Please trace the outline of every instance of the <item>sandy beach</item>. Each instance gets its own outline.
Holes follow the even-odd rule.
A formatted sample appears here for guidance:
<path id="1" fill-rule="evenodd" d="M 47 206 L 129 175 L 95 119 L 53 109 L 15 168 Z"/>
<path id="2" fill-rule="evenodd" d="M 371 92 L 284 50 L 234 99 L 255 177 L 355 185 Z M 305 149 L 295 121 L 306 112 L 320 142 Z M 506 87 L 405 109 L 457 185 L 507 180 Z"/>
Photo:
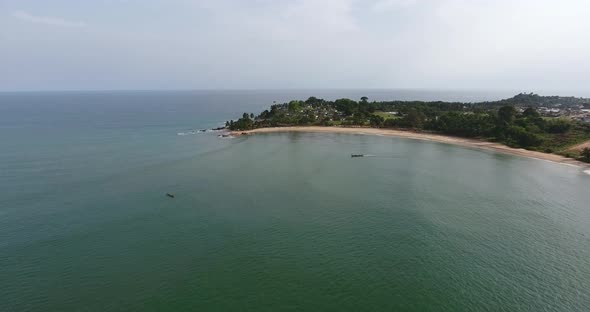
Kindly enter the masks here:
<path id="1" fill-rule="evenodd" d="M 292 132 L 339 133 L 398 137 L 421 140 L 445 143 L 483 149 L 508 154 L 538 159 L 567 165 L 580 167 L 586 169 L 590 169 L 590 164 L 578 161 L 574 159 L 564 157 L 559 155 L 508 147 L 508 146 L 497 143 L 465 138 L 437 134 L 408 131 L 389 129 L 365 128 L 333 127 L 309 126 L 303 127 L 282 127 L 262 128 L 246 131 L 236 131 L 231 134 L 235 136 L 265 133 Z"/>

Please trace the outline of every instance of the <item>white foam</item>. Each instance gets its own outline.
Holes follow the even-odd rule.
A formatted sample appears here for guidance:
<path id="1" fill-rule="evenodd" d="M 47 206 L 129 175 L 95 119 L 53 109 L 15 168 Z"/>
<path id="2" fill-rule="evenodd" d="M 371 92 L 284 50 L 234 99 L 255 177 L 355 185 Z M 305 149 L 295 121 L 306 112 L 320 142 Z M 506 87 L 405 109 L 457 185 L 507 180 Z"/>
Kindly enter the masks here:
<path id="1" fill-rule="evenodd" d="M 210 129 L 204 129 L 202 130 L 190 130 L 185 132 L 181 132 L 177 133 L 177 135 L 182 136 L 190 135 L 194 135 L 204 133 L 210 133 L 214 131 Z"/>
<path id="2" fill-rule="evenodd" d="M 583 172 L 590 175 L 590 169 L 586 170 Z"/>

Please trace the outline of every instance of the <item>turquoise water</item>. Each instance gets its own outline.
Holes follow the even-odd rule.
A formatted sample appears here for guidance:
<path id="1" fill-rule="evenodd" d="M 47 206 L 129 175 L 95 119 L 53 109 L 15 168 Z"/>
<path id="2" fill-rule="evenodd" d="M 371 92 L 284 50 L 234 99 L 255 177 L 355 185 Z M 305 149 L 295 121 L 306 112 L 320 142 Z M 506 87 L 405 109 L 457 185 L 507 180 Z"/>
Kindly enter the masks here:
<path id="1" fill-rule="evenodd" d="M 437 143 L 364 135 L 283 133 L 220 140 L 215 133 L 180 135 L 193 129 L 210 128 L 245 111 L 257 111 L 276 101 L 310 96 L 337 97 L 346 91 L 220 92 L 163 92 L 2 94 L 0 101 L 0 311 L 111 311 L 130 310 L 275 311 L 279 310 L 532 311 L 586 311 L 590 305 L 590 192 L 590 176 L 573 167 Z M 371 94 L 367 91 L 347 91 L 350 97 L 368 93 L 370 98 L 483 99 L 485 94 L 395 91 Z M 372 154 L 376 157 L 350 158 L 351 153 Z M 175 200 L 163 196 L 166 192 L 176 193 Z"/>

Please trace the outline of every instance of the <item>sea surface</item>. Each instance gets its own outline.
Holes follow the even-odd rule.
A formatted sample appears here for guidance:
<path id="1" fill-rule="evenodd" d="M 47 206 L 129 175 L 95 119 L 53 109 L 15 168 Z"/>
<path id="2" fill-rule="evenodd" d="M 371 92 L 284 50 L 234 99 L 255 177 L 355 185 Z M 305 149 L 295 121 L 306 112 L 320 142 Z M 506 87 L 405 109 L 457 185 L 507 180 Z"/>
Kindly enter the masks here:
<path id="1" fill-rule="evenodd" d="M 462 92 L 415 90 L 293 90 L 281 91 L 68 92 L 0 93 L 0 311 L 519 311 L 588 311 L 590 307 L 590 175 L 575 167 L 451 145 L 397 138 L 343 134 L 284 133 L 220 139 L 215 132 L 199 133 L 200 129 L 214 128 L 246 112 L 257 113 L 274 103 L 314 96 L 330 99 L 367 96 L 373 100 L 400 99 L 478 101 L 512 97 L 512 92 Z M 374 157 L 350 158 L 351 153 L 370 154 Z"/>

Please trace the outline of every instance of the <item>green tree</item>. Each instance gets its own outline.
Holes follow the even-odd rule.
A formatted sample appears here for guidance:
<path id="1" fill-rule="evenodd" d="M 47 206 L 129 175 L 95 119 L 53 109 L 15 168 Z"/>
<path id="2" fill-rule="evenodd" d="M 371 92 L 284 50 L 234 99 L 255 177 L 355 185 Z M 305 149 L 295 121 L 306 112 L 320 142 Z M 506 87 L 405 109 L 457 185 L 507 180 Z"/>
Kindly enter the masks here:
<path id="1" fill-rule="evenodd" d="M 540 115 L 535 108 L 531 107 L 529 107 L 525 109 L 523 113 L 523 117 L 531 117 L 535 118 L 540 117 Z"/>
<path id="2" fill-rule="evenodd" d="M 443 114 L 432 120 L 426 125 L 428 129 L 455 135 L 472 137 L 477 136 L 486 136 L 490 135 L 494 126 L 494 119 L 488 114 L 472 114 L 454 111 L 443 113 Z"/>
<path id="3" fill-rule="evenodd" d="M 297 111 L 301 109 L 301 103 L 300 101 L 296 101 L 294 100 L 289 102 L 288 107 L 289 111 Z"/>
<path id="4" fill-rule="evenodd" d="M 254 123 L 252 119 L 250 119 L 250 115 L 247 113 L 243 113 L 242 118 L 241 118 L 236 121 L 231 120 L 229 124 L 229 129 L 232 130 L 248 130 L 254 128 Z"/>
<path id="5" fill-rule="evenodd" d="M 370 118 L 370 125 L 373 127 L 381 127 L 385 121 L 384 118 L 378 115 L 371 115 Z"/>
<path id="6" fill-rule="evenodd" d="M 403 117 L 399 126 L 411 128 L 416 128 L 418 129 L 423 128 L 426 118 L 425 114 L 423 112 L 413 108 L 409 110 L 408 110 L 407 114 Z"/>
<path id="7" fill-rule="evenodd" d="M 505 125 L 509 125 L 513 123 L 516 115 L 516 109 L 512 106 L 504 106 L 499 109 L 498 113 L 498 117 L 499 121 L 503 123 Z"/>
<path id="8" fill-rule="evenodd" d="M 304 102 L 307 104 L 313 106 L 317 106 L 321 105 L 324 101 L 323 99 L 319 99 L 313 96 L 311 97 L 310 97 Z"/>
<path id="9" fill-rule="evenodd" d="M 338 111 L 343 112 L 345 116 L 349 116 L 355 113 L 358 109 L 358 103 L 354 101 L 349 99 L 343 98 L 344 99 L 339 99 L 334 102 L 335 107 Z"/>
<path id="10" fill-rule="evenodd" d="M 362 97 L 361 98 L 361 102 L 364 104 L 366 104 L 368 100 L 368 97 L 364 96 Z"/>
<path id="11" fill-rule="evenodd" d="M 260 113 L 259 118 L 264 119 L 270 118 L 272 116 L 271 112 L 268 111 L 270 110 L 264 110 L 264 111 Z"/>
<path id="12" fill-rule="evenodd" d="M 250 115 L 251 120 L 252 119 L 254 119 L 254 115 L 252 112 Z"/>
<path id="13" fill-rule="evenodd" d="M 509 138 L 508 142 L 512 142 L 522 147 L 533 147 L 542 144 L 543 140 L 541 137 L 531 132 L 530 132 L 523 128 L 518 126 L 510 126 L 507 130 Z"/>
<path id="14" fill-rule="evenodd" d="M 590 147 L 585 147 L 580 153 L 580 154 L 585 160 L 590 161 Z"/>
<path id="15" fill-rule="evenodd" d="M 569 131 L 572 126 L 571 122 L 565 119 L 561 118 L 557 118 L 549 120 L 545 124 L 545 130 L 551 133 L 564 133 L 568 131 Z"/>

